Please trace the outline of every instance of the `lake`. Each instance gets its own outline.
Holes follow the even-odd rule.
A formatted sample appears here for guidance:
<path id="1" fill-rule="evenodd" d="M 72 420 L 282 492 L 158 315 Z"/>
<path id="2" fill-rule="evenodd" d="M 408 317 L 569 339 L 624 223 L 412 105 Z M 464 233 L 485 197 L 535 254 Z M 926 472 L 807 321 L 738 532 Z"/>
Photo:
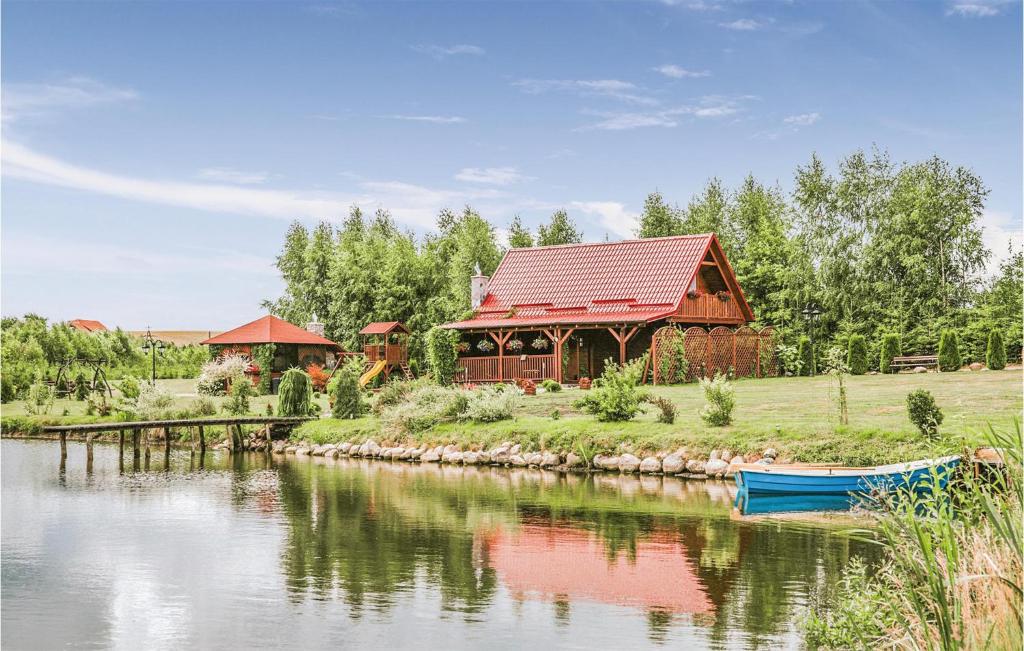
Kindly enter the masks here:
<path id="1" fill-rule="evenodd" d="M 202 467 L 187 451 L 175 450 L 166 469 L 162 448 L 154 448 L 149 471 L 131 472 L 119 473 L 116 445 L 97 444 L 90 469 L 83 444 L 69 441 L 66 467 L 62 472 L 56 442 L 2 440 L 2 645 L 4 649 L 104 648 L 524 648 L 799 648 L 801 620 L 810 604 L 827 604 L 841 569 L 854 554 L 874 560 L 874 549 L 843 536 L 839 524 L 774 517 L 740 517 L 734 510 L 735 487 L 722 482 L 683 481 L 675 478 L 565 475 L 550 472 L 287 456 L 207 454 Z"/>

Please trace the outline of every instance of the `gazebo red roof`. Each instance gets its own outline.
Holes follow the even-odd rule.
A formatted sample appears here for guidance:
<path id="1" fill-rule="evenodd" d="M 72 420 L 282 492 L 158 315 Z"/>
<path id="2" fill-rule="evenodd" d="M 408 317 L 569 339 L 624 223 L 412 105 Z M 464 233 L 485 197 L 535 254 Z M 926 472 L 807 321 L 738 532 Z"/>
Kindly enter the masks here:
<path id="1" fill-rule="evenodd" d="M 444 325 L 456 329 L 585 324 L 648 323 L 670 316 L 677 310 L 711 246 L 720 260 L 726 261 L 715 234 L 703 234 L 609 242 L 512 249 L 507 252 L 489 282 L 486 296 L 474 318 Z M 744 316 L 753 321 L 753 314 L 739 290 L 737 299 Z M 731 268 L 725 261 L 721 273 L 734 281 Z"/>
<path id="2" fill-rule="evenodd" d="M 200 343 L 206 345 L 228 345 L 273 343 L 319 345 L 338 347 L 336 343 L 292 324 L 271 314 L 261 318 L 205 340 Z"/>
<path id="3" fill-rule="evenodd" d="M 97 320 L 79 319 L 74 319 L 69 322 L 69 325 L 79 330 L 87 332 L 93 332 L 106 331 L 109 329 L 103 324 Z"/>
<path id="4" fill-rule="evenodd" d="M 359 335 L 388 334 L 395 331 L 403 332 L 409 335 L 409 331 L 405 325 L 397 321 L 389 322 L 374 322 L 369 324 L 359 331 Z"/>

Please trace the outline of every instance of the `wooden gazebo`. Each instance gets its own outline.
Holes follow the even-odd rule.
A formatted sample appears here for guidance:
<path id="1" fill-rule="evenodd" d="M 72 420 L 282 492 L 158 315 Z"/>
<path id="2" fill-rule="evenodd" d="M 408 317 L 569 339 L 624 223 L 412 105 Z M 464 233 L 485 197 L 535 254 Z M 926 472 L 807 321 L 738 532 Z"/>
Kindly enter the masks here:
<path id="1" fill-rule="evenodd" d="M 608 358 L 621 363 L 639 357 L 651 348 L 655 331 L 665 326 L 734 329 L 755 319 L 714 233 L 614 242 L 511 249 L 490 278 L 474 277 L 474 317 L 441 326 L 462 331 L 458 378 L 466 382 L 493 382 L 552 379 L 562 383 L 600 375 Z"/>

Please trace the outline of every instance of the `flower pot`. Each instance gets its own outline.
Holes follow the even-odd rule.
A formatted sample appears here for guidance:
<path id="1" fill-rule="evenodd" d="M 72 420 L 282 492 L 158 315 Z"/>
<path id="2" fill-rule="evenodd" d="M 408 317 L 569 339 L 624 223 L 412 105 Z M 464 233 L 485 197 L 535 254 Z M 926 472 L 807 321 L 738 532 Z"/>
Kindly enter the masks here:
<path id="1" fill-rule="evenodd" d="M 579 379 L 579 388 L 583 390 L 589 390 L 591 387 L 591 378 L 584 377 Z"/>

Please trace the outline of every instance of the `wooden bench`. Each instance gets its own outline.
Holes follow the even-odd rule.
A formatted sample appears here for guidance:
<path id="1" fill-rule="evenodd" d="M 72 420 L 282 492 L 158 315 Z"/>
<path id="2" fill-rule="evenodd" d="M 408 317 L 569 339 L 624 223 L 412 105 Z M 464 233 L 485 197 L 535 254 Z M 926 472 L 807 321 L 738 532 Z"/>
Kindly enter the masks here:
<path id="1" fill-rule="evenodd" d="M 919 355 L 917 356 L 895 356 L 890 364 L 890 368 L 898 369 L 913 368 L 918 366 L 927 367 L 933 367 L 938 368 L 938 355 Z"/>

